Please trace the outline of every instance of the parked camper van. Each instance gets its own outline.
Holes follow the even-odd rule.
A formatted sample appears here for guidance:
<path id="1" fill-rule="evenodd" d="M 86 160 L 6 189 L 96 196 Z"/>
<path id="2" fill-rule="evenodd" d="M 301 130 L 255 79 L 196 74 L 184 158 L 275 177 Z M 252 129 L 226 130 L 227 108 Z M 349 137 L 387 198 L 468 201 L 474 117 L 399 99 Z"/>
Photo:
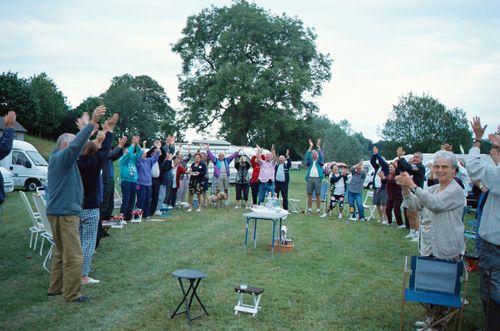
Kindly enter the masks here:
<path id="1" fill-rule="evenodd" d="M 14 140 L 12 150 L 10 154 L 2 160 L 0 161 L 0 165 L 4 167 L 12 173 L 14 181 L 14 185 L 17 187 L 23 187 L 30 191 L 34 191 L 38 187 L 46 184 L 48 171 L 48 163 L 41 155 L 34 146 L 24 141 Z"/>

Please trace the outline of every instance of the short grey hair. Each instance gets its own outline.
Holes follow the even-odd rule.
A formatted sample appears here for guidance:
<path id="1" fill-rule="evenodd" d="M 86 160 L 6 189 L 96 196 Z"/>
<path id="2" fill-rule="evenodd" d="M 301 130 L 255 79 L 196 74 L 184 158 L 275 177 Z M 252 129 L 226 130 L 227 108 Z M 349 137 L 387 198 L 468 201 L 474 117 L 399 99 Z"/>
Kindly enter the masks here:
<path id="1" fill-rule="evenodd" d="M 68 143 L 69 144 L 73 139 L 74 141 L 75 136 L 74 134 L 68 133 L 64 133 L 59 136 L 57 140 L 57 147 L 60 148 L 64 143 Z"/>
<path id="2" fill-rule="evenodd" d="M 457 168 L 458 166 L 458 160 L 454 153 L 447 151 L 443 150 L 439 150 L 434 156 L 433 163 L 435 164 L 438 159 L 444 159 L 448 161 L 453 168 Z"/>

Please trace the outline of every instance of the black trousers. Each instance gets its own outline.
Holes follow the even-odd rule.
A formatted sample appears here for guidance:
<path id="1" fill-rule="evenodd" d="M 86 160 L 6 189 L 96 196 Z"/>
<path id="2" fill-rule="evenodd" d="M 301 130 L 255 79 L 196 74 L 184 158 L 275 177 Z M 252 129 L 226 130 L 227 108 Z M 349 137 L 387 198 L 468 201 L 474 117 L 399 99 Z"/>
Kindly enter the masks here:
<path id="1" fill-rule="evenodd" d="M 103 182 L 103 201 L 99 207 L 100 211 L 100 219 L 103 220 L 109 220 L 111 217 L 113 213 L 114 207 L 114 180 L 112 179 L 108 182 Z"/>
<path id="2" fill-rule="evenodd" d="M 161 183 L 161 182 L 160 178 L 152 178 L 151 195 L 150 214 L 150 215 L 154 215 L 156 211 L 158 204 L 159 194 Z"/>
<path id="3" fill-rule="evenodd" d="M 256 183 L 250 183 L 250 185 L 252 196 L 252 201 L 254 205 L 258 204 L 258 198 L 259 186 L 259 182 L 254 182 Z"/>
<path id="4" fill-rule="evenodd" d="M 178 188 L 177 187 L 175 188 L 171 188 L 170 200 L 168 204 L 175 208 L 175 204 L 177 199 L 177 192 Z"/>
<path id="5" fill-rule="evenodd" d="M 236 199 L 237 201 L 241 200 L 248 201 L 248 191 L 249 185 L 248 183 L 244 184 L 235 183 L 236 193 Z"/>
<path id="6" fill-rule="evenodd" d="M 98 225 L 98 230 L 96 240 L 96 248 L 99 246 L 100 240 L 104 235 L 104 230 L 102 226 L 102 220 L 107 220 L 111 219 L 113 213 L 114 207 L 114 179 L 112 179 L 108 182 L 103 182 L 103 201 L 99 207 L 100 211 L 100 219 Z"/>
<path id="7" fill-rule="evenodd" d="M 281 194 L 283 202 L 283 208 L 286 210 L 288 210 L 288 184 L 286 181 L 284 182 L 275 181 L 275 192 L 277 195 L 279 199 L 280 195 L 280 191 L 281 193 Z"/>

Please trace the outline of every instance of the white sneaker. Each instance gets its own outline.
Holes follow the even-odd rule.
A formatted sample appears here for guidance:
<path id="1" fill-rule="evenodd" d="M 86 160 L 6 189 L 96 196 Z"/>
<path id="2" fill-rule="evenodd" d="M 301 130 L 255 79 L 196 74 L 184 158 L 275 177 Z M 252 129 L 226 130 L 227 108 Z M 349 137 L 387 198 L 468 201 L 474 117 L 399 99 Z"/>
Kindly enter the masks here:
<path id="1" fill-rule="evenodd" d="M 338 218 L 341 219 L 343 218 L 343 214 L 341 213 L 339 213 Z"/>
<path id="2" fill-rule="evenodd" d="M 156 216 L 161 216 L 162 214 L 162 212 L 161 211 L 157 211 L 153 214 Z"/>
<path id="3" fill-rule="evenodd" d="M 308 214 L 311 214 L 312 213 L 312 209 L 310 207 L 307 211 Z"/>
<path id="4" fill-rule="evenodd" d="M 201 210 L 202 209 L 198 208 L 197 207 L 196 212 L 201 212 Z"/>
<path id="5" fill-rule="evenodd" d="M 193 210 L 190 208 L 186 210 L 188 211 L 186 212 L 191 212 Z"/>
<path id="6" fill-rule="evenodd" d="M 401 225 L 399 225 L 398 228 L 403 229 L 407 227 L 403 224 Z"/>
<path id="7" fill-rule="evenodd" d="M 237 205 L 233 208 L 238 209 L 240 207 Z"/>
<path id="8" fill-rule="evenodd" d="M 320 214 L 321 213 L 320 209 L 317 209 L 316 212 L 316 214 Z"/>
<path id="9" fill-rule="evenodd" d="M 409 241 L 414 242 L 418 242 L 419 240 L 419 236 L 414 236 L 416 237 L 411 237 L 413 238 Z"/>
<path id="10" fill-rule="evenodd" d="M 328 215 L 329 214 L 325 213 L 319 217 L 324 218 L 328 216 Z"/>
<path id="11" fill-rule="evenodd" d="M 388 222 L 384 220 L 382 223 L 382 225 L 388 225 Z"/>
<path id="12" fill-rule="evenodd" d="M 413 234 L 411 233 L 406 236 L 404 237 L 407 238 L 413 238 Z"/>
<path id="13" fill-rule="evenodd" d="M 349 216 L 349 220 L 356 221 L 356 217 L 351 216 L 350 218 Z"/>
<path id="14" fill-rule="evenodd" d="M 94 279 L 90 277 L 89 276 L 87 281 L 83 281 L 82 279 L 82 285 L 92 285 L 100 283 L 100 281 L 96 279 Z"/>

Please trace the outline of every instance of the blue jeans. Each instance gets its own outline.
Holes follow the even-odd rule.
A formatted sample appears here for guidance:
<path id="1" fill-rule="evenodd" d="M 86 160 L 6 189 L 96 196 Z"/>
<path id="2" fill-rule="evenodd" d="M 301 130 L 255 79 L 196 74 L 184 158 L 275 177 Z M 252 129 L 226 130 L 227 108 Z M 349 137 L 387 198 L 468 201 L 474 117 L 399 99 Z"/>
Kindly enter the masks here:
<path id="1" fill-rule="evenodd" d="M 264 200 L 267 194 L 270 192 L 273 194 L 275 193 L 275 186 L 274 181 L 270 183 L 267 183 L 259 182 L 259 191 L 258 196 L 259 194 L 258 204 L 260 204 L 265 201 Z"/>
<path id="2" fill-rule="evenodd" d="M 122 204 L 120 209 L 120 213 L 124 215 L 125 220 L 131 220 L 132 216 L 132 213 L 134 205 L 136 189 L 136 183 L 127 181 L 121 181 L 122 199 Z"/>
<path id="3" fill-rule="evenodd" d="M 348 200 L 350 207 L 354 210 L 354 206 L 355 204 L 358 211 L 360 219 L 364 219 L 364 210 L 362 198 L 362 193 L 357 193 L 349 192 L 348 195 Z M 354 211 L 353 215 L 355 215 Z"/>
<path id="4" fill-rule="evenodd" d="M 151 186 L 138 185 L 139 189 L 137 192 L 137 202 L 136 206 L 137 208 L 142 210 L 143 212 L 143 217 L 148 217 L 150 216 L 151 194 Z"/>

